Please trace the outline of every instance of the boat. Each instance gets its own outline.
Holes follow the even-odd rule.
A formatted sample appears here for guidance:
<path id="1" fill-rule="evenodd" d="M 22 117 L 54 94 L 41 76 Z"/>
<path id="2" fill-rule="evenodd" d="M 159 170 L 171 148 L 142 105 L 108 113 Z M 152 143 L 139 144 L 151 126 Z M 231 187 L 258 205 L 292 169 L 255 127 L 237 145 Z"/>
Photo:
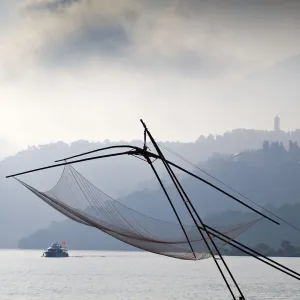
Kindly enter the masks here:
<path id="1" fill-rule="evenodd" d="M 55 243 L 54 243 L 49 247 L 47 249 L 43 254 L 42 256 L 45 257 L 69 257 L 68 251 L 65 246 L 65 245 L 63 246 L 57 242 Z"/>

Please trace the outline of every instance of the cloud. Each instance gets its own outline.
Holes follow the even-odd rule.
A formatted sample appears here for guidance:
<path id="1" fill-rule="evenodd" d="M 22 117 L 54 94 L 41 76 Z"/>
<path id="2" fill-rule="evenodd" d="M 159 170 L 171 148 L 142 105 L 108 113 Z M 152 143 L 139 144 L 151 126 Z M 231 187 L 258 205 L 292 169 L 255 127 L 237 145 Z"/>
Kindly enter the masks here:
<path id="1" fill-rule="evenodd" d="M 0 137 L 0 161 L 4 158 L 10 154 L 17 152 L 17 148 L 16 145 L 15 145 L 9 141 Z"/>
<path id="2" fill-rule="evenodd" d="M 43 142 L 50 140 L 86 138 L 93 139 L 104 138 L 117 139 L 120 135 L 129 138 L 137 138 L 135 121 L 142 116 L 158 125 L 156 130 L 161 133 L 161 139 L 193 140 L 201 133 L 217 132 L 251 123 L 253 119 L 244 108 L 235 117 L 225 118 L 240 109 L 234 104 L 232 108 L 233 94 L 237 103 L 249 85 L 238 94 L 230 92 L 245 75 L 262 70 L 290 56 L 300 53 L 299 39 L 300 33 L 300 1 L 256 0 L 211 0 L 152 0 L 81 0 L 75 1 L 27 0 L 17 7 L 8 27 L 0 32 L 0 87 L 7 112 L 1 112 L 0 124 L 5 130 L 5 123 L 13 119 L 15 124 L 6 132 L 1 133 L 7 139 L 11 133 L 20 144 Z M 251 103 L 254 112 L 262 98 L 257 96 Z M 263 112 L 272 106 L 272 99 L 264 95 L 267 103 Z M 167 122 L 172 131 L 164 130 Z M 111 120 L 112 116 L 119 121 Z M 24 130 L 26 135 L 19 134 Z"/>
<path id="3" fill-rule="evenodd" d="M 36 69 L 72 69 L 95 64 L 109 64 L 114 68 L 123 68 L 131 71 L 147 73 L 164 72 L 172 76 L 186 76 L 207 79 L 214 79 L 220 77 L 237 76 L 264 68 L 300 52 L 300 46 L 297 38 L 300 34 L 300 20 L 298 16 L 300 9 L 300 2 L 293 0 L 282 1 L 276 0 L 249 1 L 223 0 L 206 1 L 202 0 L 162 0 L 158 1 L 140 0 L 115 0 L 111 2 L 104 0 L 27 0 L 18 7 L 14 26 L 2 34 L 0 50 L 2 77 L 9 79 Z"/>
<path id="4" fill-rule="evenodd" d="M 238 32 L 242 25 L 241 15 L 244 11 L 239 12 L 239 5 L 234 6 L 235 1 L 202 1 L 188 0 L 151 2 L 146 0 L 139 1 L 133 0 L 115 0 L 110 3 L 103 0 L 83 0 L 79 1 L 61 0 L 29 0 L 22 4 L 19 10 L 22 28 L 18 28 L 14 33 L 10 34 L 7 50 L 12 57 L 7 61 L 14 61 L 17 65 L 16 58 L 22 57 L 21 62 L 33 62 L 54 66 L 61 66 L 85 62 L 91 60 L 113 60 L 117 63 L 146 70 L 169 70 L 173 72 L 206 76 L 218 76 L 242 69 L 248 63 L 258 58 L 244 52 L 242 43 L 245 39 L 244 35 L 254 30 L 255 24 L 246 16 L 245 20 L 249 28 L 242 32 Z"/>
<path id="5" fill-rule="evenodd" d="M 168 0 L 155 1 L 141 0 L 115 0 L 111 2 L 100 0 L 29 0 L 22 4 L 19 10 L 22 21 L 22 26 L 15 35 L 22 52 L 27 59 L 36 61 L 40 64 L 63 66 L 68 66 L 92 60 L 111 60 L 123 65 L 149 71 L 166 70 L 172 72 L 212 77 L 225 75 L 247 69 L 252 65 L 259 65 L 266 60 L 269 64 L 294 54 L 300 49 L 294 39 L 300 32 L 300 26 L 297 16 L 300 9 L 299 1 L 285 1 L 253 1 L 217 0 L 213 1 L 187 0 L 172 1 Z M 22 57 L 15 48 L 16 55 Z"/>
<path id="6" fill-rule="evenodd" d="M 47 10 L 51 12 L 57 12 L 61 9 L 63 9 L 70 5 L 71 5 L 76 2 L 78 2 L 81 0 L 28 0 L 20 6 L 21 11 L 24 12 L 39 12 Z"/>

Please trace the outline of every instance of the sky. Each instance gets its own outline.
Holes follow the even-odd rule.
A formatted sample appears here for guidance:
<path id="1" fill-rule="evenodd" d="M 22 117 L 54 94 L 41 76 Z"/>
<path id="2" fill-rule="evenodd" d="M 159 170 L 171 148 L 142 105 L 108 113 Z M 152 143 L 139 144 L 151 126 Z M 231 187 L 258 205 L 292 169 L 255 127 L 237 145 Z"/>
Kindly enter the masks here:
<path id="1" fill-rule="evenodd" d="M 217 134 L 236 128 L 272 129 L 275 114 L 281 115 L 283 130 L 292 130 L 300 127 L 300 122 L 297 112 L 300 108 L 300 92 L 297 85 L 300 68 L 300 1 L 292 0 L 281 1 L 277 0 L 124 0 L 1 0 L 0 6 L 0 138 L 20 148 L 62 140 L 68 142 L 80 139 L 95 140 L 129 140 L 142 138 L 142 128 L 138 119 L 143 118 L 157 139 L 175 141 L 195 141 L 200 135 Z"/>

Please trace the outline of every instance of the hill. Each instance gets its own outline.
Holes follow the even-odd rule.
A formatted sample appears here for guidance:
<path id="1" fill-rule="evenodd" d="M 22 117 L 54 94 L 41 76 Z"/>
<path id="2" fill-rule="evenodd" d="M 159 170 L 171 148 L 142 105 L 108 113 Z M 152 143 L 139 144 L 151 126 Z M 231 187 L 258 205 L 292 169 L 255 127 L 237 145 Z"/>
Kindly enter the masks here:
<path id="1" fill-rule="evenodd" d="M 295 246 L 290 242 L 286 240 L 284 240 L 278 249 L 273 249 L 264 243 L 261 243 L 253 247 L 254 250 L 260 253 L 265 256 L 272 257 L 300 257 L 300 247 Z M 228 245 L 227 246 L 223 248 L 223 255 L 232 256 L 246 256 L 249 254 L 246 254 L 238 249 L 232 247 Z"/>
<path id="2" fill-rule="evenodd" d="M 19 248 L 24 249 L 43 249 L 54 241 L 67 241 L 69 249 L 94 250 L 120 250 L 124 251 L 136 249 L 109 236 L 94 228 L 78 224 L 70 220 L 51 224 L 49 227 L 39 230 L 27 237 L 20 240 L 19 244 Z M 292 229 L 284 224 L 278 226 L 264 219 L 241 235 L 238 240 L 248 245 L 253 246 L 264 244 L 271 248 L 279 249 L 283 241 L 289 240 L 294 245 L 300 246 L 299 236 L 299 232 Z M 218 214 L 214 214 L 204 219 L 208 225 L 220 226 L 236 224 L 257 218 L 256 214 L 250 213 L 245 213 L 238 211 L 229 211 Z M 300 211 L 300 204 L 286 205 L 273 209 L 275 213 L 288 220 L 300 228 L 300 221 L 299 217 Z"/>
<path id="3" fill-rule="evenodd" d="M 112 142 L 94 143 L 82 140 L 69 144 L 61 142 L 35 147 L 31 147 L 12 156 L 0 161 L 0 237 L 0 247 L 10 248 L 16 247 L 19 239 L 55 221 L 62 220 L 62 216 L 40 201 L 33 195 L 24 189 L 13 180 L 4 179 L 6 175 L 16 172 L 39 167 L 50 164 L 56 159 L 107 146 L 130 143 L 142 146 L 142 141 L 123 142 Z M 277 176 L 276 165 L 255 169 L 248 167 L 247 162 L 241 163 L 229 163 L 232 158 L 222 159 L 216 154 L 213 159 L 206 163 L 205 162 L 213 153 L 230 154 L 250 149 L 256 149 L 260 148 L 264 140 L 277 140 L 282 141 L 284 146 L 288 146 L 289 140 L 300 141 L 300 130 L 289 133 L 282 132 L 246 130 L 228 132 L 218 136 L 201 137 L 193 143 L 167 142 L 161 144 L 175 151 L 195 163 L 200 162 L 204 168 L 255 199 L 260 198 L 262 203 L 275 202 L 294 202 L 295 193 L 290 198 L 285 196 L 280 199 L 272 186 L 272 176 Z M 97 186 L 113 197 L 121 197 L 124 203 L 151 214 L 158 214 L 163 218 L 169 218 L 169 212 L 165 210 L 157 210 L 165 200 L 158 187 L 149 166 L 136 158 L 127 157 L 100 160 L 76 165 L 78 170 Z M 55 169 L 24 176 L 22 179 L 40 189 L 46 190 L 53 186 L 59 177 L 62 169 Z M 203 185 L 199 185 L 190 179 L 186 179 L 185 183 L 191 190 L 192 194 L 209 200 L 198 205 L 206 211 L 214 210 L 215 202 L 210 200 L 220 196 L 217 193 Z M 254 176 L 255 172 L 263 172 L 264 175 L 258 175 L 255 189 L 248 185 L 249 176 Z M 168 158 L 190 169 L 193 167 L 183 162 L 173 155 L 166 152 Z M 280 177 L 290 176 L 292 181 L 291 185 L 297 189 L 294 178 L 288 174 L 288 166 Z M 265 198 L 263 181 L 269 182 L 269 194 Z M 223 201 L 221 206 L 225 209 L 228 203 Z M 160 164 L 157 164 L 159 171 L 163 170 Z M 261 157 L 258 162 L 264 164 Z M 142 203 L 152 203 L 146 206 Z M 163 177 L 165 172 L 160 172 Z M 272 199 L 273 193 L 276 200 Z M 270 174 L 266 173 L 271 169 Z"/>
<path id="4" fill-rule="evenodd" d="M 300 227 L 298 218 L 300 211 L 300 203 L 299 198 L 300 188 L 298 184 L 298 180 L 300 173 L 300 166 L 298 162 L 300 157 L 300 149 L 296 143 L 290 142 L 288 150 L 284 148 L 282 144 L 265 142 L 262 149 L 254 151 L 248 151 L 228 156 L 216 155 L 201 166 L 225 181 L 255 201 L 260 205 L 269 207 L 274 212 Z M 235 202 L 216 191 L 190 178 L 183 177 L 182 182 L 195 206 L 210 225 L 228 225 L 237 224 L 257 217 Z M 102 234 L 94 230 L 93 234 L 90 228 L 80 228 L 71 221 L 65 221 L 33 234 L 19 242 L 20 247 L 39 248 L 43 242 L 56 236 L 66 239 L 75 247 L 95 247 L 99 249 L 112 248 L 121 249 L 125 247 L 112 242 Z M 169 221 L 175 221 L 174 216 L 161 190 L 157 189 L 144 189 L 119 199 L 119 201 L 138 211 L 157 218 Z M 241 238 L 252 245 L 264 242 L 273 247 L 279 246 L 283 239 L 288 237 L 290 242 L 298 243 L 298 232 L 293 232 L 285 226 L 278 227 L 267 221 L 262 221 Z M 167 183 L 167 188 L 182 218 L 186 224 L 191 224 L 191 220 L 173 189 Z M 77 236 L 76 230 L 81 233 L 82 237 Z M 220 185 L 216 180 L 215 184 Z M 226 186 L 225 190 L 230 191 Z M 95 242 L 98 238 L 100 242 Z"/>

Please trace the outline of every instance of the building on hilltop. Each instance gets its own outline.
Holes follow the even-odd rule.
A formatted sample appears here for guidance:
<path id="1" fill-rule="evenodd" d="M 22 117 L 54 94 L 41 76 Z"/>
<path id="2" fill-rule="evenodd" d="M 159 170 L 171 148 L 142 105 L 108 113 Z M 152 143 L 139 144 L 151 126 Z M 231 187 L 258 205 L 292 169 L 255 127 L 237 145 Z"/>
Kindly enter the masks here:
<path id="1" fill-rule="evenodd" d="M 276 115 L 274 119 L 274 131 L 280 131 L 280 119 L 278 115 Z"/>

